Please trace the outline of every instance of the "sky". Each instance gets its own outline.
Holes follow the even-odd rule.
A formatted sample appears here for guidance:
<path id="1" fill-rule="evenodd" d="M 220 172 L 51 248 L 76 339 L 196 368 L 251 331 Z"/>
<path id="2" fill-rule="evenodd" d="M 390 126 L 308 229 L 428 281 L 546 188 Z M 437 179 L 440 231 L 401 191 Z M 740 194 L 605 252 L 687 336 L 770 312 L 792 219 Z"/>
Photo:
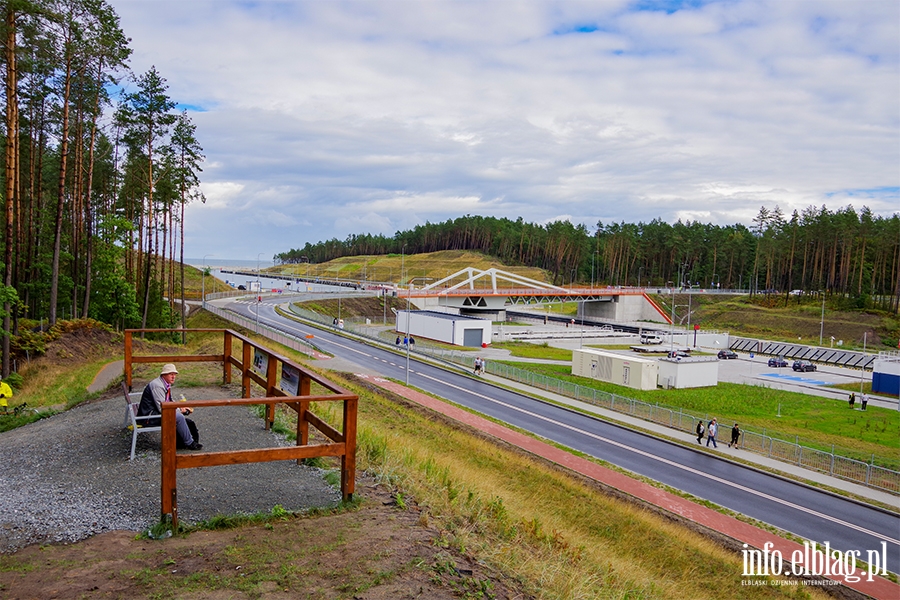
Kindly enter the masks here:
<path id="1" fill-rule="evenodd" d="M 698 221 L 717 224 L 750 223 L 762 206 L 789 214 L 813 206 L 868 208 L 885 217 L 900 211 L 900 3 L 895 0 L 652 1 L 412 0 L 348 1 L 110 0 L 134 49 L 130 68 L 140 75 L 155 66 L 168 83 L 170 98 L 188 111 L 205 154 L 201 187 L 207 202 L 190 204 L 185 217 L 185 256 L 263 260 L 305 244 L 357 234 L 385 234 L 467 215 L 503 217 L 537 223 L 566 219 L 593 232 L 599 222 Z"/>

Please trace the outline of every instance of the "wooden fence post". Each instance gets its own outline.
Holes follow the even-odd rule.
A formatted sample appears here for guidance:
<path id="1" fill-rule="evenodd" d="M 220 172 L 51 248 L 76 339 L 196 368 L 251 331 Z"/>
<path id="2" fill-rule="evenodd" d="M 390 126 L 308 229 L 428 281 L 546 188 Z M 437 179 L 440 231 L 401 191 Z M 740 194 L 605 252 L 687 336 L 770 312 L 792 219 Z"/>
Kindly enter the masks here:
<path id="1" fill-rule="evenodd" d="M 243 397 L 247 398 L 251 397 L 251 385 L 250 372 L 252 368 L 252 362 L 253 358 L 252 353 L 253 347 L 244 340 L 242 350 L 242 389 Z"/>
<path id="2" fill-rule="evenodd" d="M 232 377 L 232 371 L 230 361 L 232 353 L 232 333 L 228 330 L 224 330 L 223 354 L 224 358 L 223 365 L 223 383 L 227 384 L 231 383 Z"/>
<path id="3" fill-rule="evenodd" d="M 342 496 L 345 501 L 351 501 L 355 490 L 356 461 L 355 459 L 356 451 L 358 399 L 353 398 L 343 401 L 343 423 L 345 451 L 341 458 L 341 465 L 342 475 L 341 486 Z"/>
<path id="4" fill-rule="evenodd" d="M 162 425 L 161 436 L 161 516 L 164 520 L 166 514 L 172 514 L 172 533 L 177 532 L 178 521 L 177 512 L 176 467 L 176 420 L 174 408 L 170 409 L 163 407 L 161 418 Z"/>
<path id="5" fill-rule="evenodd" d="M 124 368 L 125 382 L 129 392 L 132 390 L 132 379 L 133 375 L 132 358 L 132 332 L 127 329 L 124 333 L 125 356 L 124 361 Z"/>

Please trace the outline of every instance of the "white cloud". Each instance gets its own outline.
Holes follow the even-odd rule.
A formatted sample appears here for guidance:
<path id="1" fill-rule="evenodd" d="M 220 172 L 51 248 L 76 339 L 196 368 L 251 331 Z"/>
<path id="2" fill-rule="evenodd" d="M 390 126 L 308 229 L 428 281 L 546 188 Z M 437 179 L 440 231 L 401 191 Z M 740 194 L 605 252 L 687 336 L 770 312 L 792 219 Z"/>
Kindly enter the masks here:
<path id="1" fill-rule="evenodd" d="M 884 215 L 897 210 L 900 182 L 900 9 L 894 0 L 861 2 L 753 1 L 710 2 L 672 12 L 633 9 L 630 2 L 449 2 L 364 2 L 183 0 L 111 0 L 134 47 L 133 68 L 141 73 L 154 64 L 168 81 L 173 100 L 206 109 L 192 114 L 208 161 L 202 177 L 207 204 L 190 206 L 188 253 L 253 258 L 261 249 L 269 255 L 311 242 L 363 232 L 382 233 L 470 213 L 546 222 L 567 214 L 578 223 L 690 219 L 749 222 L 761 206 L 779 204 L 785 214 L 812 204 L 867 206 Z"/>

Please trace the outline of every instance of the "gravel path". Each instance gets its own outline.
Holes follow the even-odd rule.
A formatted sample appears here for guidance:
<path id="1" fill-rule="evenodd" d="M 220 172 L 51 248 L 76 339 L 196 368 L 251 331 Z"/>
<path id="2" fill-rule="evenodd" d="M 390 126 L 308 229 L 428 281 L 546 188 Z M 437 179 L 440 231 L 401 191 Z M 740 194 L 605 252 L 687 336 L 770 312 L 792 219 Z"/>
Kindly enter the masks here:
<path id="1" fill-rule="evenodd" d="M 141 531 L 158 521 L 160 510 L 160 476 L 159 433 L 139 434 L 135 460 L 129 462 L 131 435 L 122 428 L 125 406 L 121 393 L 110 391 L 100 399 L 18 429 L 0 434 L 0 459 L 3 463 L 0 479 L 0 552 L 11 552 L 33 543 L 74 542 L 111 529 Z M 199 522 L 219 514 L 266 511 L 278 504 L 291 511 L 337 505 L 341 491 L 324 482 L 322 470 L 298 465 L 293 461 L 189 469 L 178 471 L 178 518 L 185 523 Z M 287 444 L 281 437 L 264 430 L 263 421 L 244 407 L 217 407 L 197 410 L 192 416 L 199 428 L 203 451 L 271 447 Z M 223 387 L 175 389 L 190 399 L 210 399 L 235 397 L 235 393 Z"/>

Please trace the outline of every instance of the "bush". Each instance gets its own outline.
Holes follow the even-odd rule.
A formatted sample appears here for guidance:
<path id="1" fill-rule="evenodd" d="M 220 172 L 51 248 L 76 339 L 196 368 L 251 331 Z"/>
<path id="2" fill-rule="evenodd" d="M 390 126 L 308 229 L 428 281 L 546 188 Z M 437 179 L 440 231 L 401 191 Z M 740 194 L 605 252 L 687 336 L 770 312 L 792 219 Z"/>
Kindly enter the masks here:
<path id="1" fill-rule="evenodd" d="M 6 378 L 2 379 L 15 390 L 21 390 L 23 386 L 24 382 L 24 378 L 18 373 L 12 371 Z"/>

